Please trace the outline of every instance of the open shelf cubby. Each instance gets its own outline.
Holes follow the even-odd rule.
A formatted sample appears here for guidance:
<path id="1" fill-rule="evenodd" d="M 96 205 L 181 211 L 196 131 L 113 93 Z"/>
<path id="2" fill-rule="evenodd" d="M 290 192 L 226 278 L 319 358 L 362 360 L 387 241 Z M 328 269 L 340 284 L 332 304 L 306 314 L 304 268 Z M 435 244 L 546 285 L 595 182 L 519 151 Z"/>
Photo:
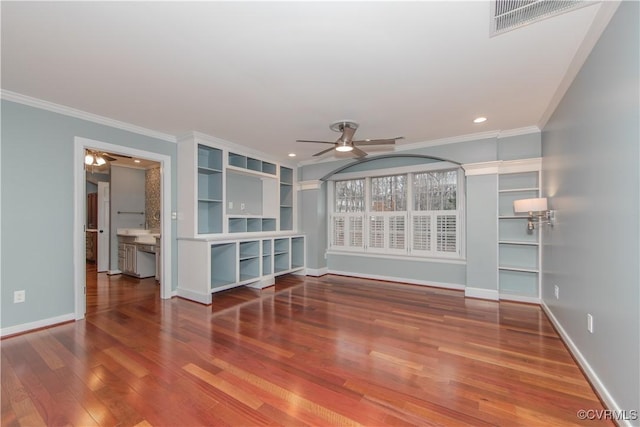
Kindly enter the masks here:
<path id="1" fill-rule="evenodd" d="M 291 268 L 293 269 L 302 267 L 306 264 L 304 262 L 305 256 L 304 252 L 305 252 L 304 237 L 291 237 Z"/>
<path id="2" fill-rule="evenodd" d="M 228 229 L 229 233 L 259 232 L 268 232 L 276 230 L 276 219 L 274 218 L 236 217 L 228 217 Z"/>
<path id="3" fill-rule="evenodd" d="M 262 240 L 262 275 L 270 275 L 273 273 L 272 258 L 272 240 Z"/>
<path id="4" fill-rule="evenodd" d="M 290 255 L 289 248 L 290 238 L 281 238 L 279 239 L 274 239 L 274 272 L 277 273 L 290 270 Z"/>
<path id="5" fill-rule="evenodd" d="M 214 288 L 235 283 L 237 281 L 236 274 L 236 267 L 237 263 L 236 258 L 236 243 L 225 243 L 223 244 L 213 244 L 211 247 L 211 287 Z"/>
<path id="6" fill-rule="evenodd" d="M 228 159 L 228 165 L 236 167 L 246 169 L 252 171 L 264 173 L 271 175 L 276 175 L 276 165 L 272 163 L 249 157 L 243 155 L 230 152 Z"/>
<path id="7" fill-rule="evenodd" d="M 222 233 L 222 202 L 203 200 L 198 200 L 198 233 L 201 234 Z"/>
<path id="8" fill-rule="evenodd" d="M 241 259 L 239 264 L 240 282 L 242 282 L 259 278 L 260 274 L 260 258 L 249 258 L 247 259 Z"/>
<path id="9" fill-rule="evenodd" d="M 222 150 L 214 148 L 203 145 L 198 145 L 198 168 L 205 170 L 221 172 L 222 170 Z"/>
<path id="10" fill-rule="evenodd" d="M 253 258 L 258 258 L 260 255 L 260 241 L 257 240 L 253 241 L 246 241 L 240 242 L 239 247 L 240 260 L 243 260 Z"/>

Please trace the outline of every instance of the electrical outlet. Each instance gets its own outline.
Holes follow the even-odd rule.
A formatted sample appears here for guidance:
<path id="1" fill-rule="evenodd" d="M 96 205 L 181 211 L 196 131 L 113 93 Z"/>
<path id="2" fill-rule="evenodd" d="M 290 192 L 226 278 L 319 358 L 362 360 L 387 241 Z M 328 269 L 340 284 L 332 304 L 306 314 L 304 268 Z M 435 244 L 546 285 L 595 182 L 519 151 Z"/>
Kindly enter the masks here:
<path id="1" fill-rule="evenodd" d="M 243 211 L 245 208 L 245 203 L 241 203 L 240 205 L 240 209 Z"/>
<path id="2" fill-rule="evenodd" d="M 172 212 L 171 215 L 171 219 L 173 220 L 177 220 L 178 216 L 177 212 Z"/>
<path id="3" fill-rule="evenodd" d="M 25 290 L 22 290 L 18 291 L 14 291 L 14 303 L 21 303 L 25 302 L 26 298 L 26 292 Z"/>
<path id="4" fill-rule="evenodd" d="M 593 321 L 593 317 L 591 314 L 587 313 L 587 328 L 588 332 L 593 333 L 594 329 Z"/>
<path id="5" fill-rule="evenodd" d="M 559 298 L 559 286 L 555 285 L 554 288 L 554 294 L 556 299 L 558 300 Z"/>

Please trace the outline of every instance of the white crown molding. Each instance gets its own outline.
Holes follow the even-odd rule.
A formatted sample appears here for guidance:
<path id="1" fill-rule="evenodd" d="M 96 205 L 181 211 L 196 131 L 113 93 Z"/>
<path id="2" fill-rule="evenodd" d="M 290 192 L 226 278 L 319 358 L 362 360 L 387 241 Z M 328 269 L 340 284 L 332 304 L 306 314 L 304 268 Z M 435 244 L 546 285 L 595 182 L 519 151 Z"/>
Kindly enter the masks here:
<path id="1" fill-rule="evenodd" d="M 500 131 L 498 138 L 499 139 L 518 136 L 532 134 L 541 133 L 540 127 L 536 126 L 529 126 L 527 127 L 519 128 L 510 130 Z"/>
<path id="2" fill-rule="evenodd" d="M 541 132 L 537 126 L 530 126 L 521 128 L 506 130 L 497 130 L 470 134 L 432 140 L 399 145 L 394 145 L 394 152 L 398 152 L 438 146 L 493 138 L 498 139 L 537 133 Z M 333 156 L 320 159 L 311 159 L 298 162 L 299 167 L 330 162 L 338 161 L 343 159 Z M 386 156 L 391 153 L 385 153 Z"/>
<path id="3" fill-rule="evenodd" d="M 551 99 L 546 109 L 538 122 L 538 128 L 543 129 L 553 114 L 588 57 L 613 16 L 621 3 L 622 2 L 618 0 L 599 1 L 599 8 L 593 21 L 568 67 L 566 72 Z"/>
<path id="4" fill-rule="evenodd" d="M 498 138 L 500 134 L 500 131 L 488 131 L 485 132 L 463 135 L 444 138 L 433 140 L 404 144 L 395 146 L 396 150 L 394 151 L 404 151 L 437 146 L 466 142 L 485 139 Z"/>
<path id="5" fill-rule="evenodd" d="M 35 98 L 14 92 L 2 89 L 0 93 L 0 97 L 5 100 L 18 103 L 80 119 L 107 126 L 142 135 L 174 143 L 176 142 L 176 136 L 156 131 L 128 123 L 105 117 L 51 102 Z"/>

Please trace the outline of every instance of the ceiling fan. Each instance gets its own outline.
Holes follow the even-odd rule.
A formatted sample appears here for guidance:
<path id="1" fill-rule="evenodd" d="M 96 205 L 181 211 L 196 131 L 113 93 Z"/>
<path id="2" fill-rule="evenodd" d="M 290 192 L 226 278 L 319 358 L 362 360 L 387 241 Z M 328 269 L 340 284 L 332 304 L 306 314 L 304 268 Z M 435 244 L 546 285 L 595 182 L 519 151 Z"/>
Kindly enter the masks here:
<path id="1" fill-rule="evenodd" d="M 334 142 L 311 140 L 295 140 L 298 142 L 321 143 L 334 145 L 332 147 L 312 155 L 319 156 L 334 150 L 341 152 L 350 152 L 354 154 L 358 157 L 363 157 L 368 156 L 366 152 L 358 148 L 359 146 L 378 145 L 394 145 L 396 141 L 405 137 L 398 137 L 386 139 L 377 139 L 353 140 L 354 135 L 360 124 L 350 120 L 342 120 L 331 123 L 330 128 L 331 130 L 342 133 L 340 137 Z"/>
<path id="2" fill-rule="evenodd" d="M 110 162 L 118 160 L 116 157 L 113 157 L 107 153 L 103 152 L 99 152 L 91 150 L 87 150 L 84 161 L 86 165 L 91 166 L 102 166 L 108 161 Z M 130 156 L 120 155 L 122 157 L 131 158 Z"/>

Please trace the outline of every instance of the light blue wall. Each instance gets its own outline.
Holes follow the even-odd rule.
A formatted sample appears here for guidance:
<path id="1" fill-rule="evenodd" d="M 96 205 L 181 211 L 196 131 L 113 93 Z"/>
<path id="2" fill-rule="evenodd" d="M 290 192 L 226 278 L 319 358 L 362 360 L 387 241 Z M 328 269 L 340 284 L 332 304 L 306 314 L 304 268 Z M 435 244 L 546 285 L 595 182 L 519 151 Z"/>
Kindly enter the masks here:
<path id="1" fill-rule="evenodd" d="M 545 227 L 542 252 L 543 256 L 542 298 L 621 409 L 640 410 L 640 176 L 640 114 L 639 101 L 640 49 L 639 2 L 623 2 L 543 131 L 542 138 L 543 168 L 543 187 L 552 209 L 557 210 L 557 223 L 553 228 Z M 594 315 L 594 334 L 587 333 L 587 313 Z M 554 298 L 554 288 L 559 285 L 559 301 Z"/>
<path id="2" fill-rule="evenodd" d="M 498 178 L 496 174 L 487 175 L 467 176 L 466 185 L 466 225 L 467 247 L 467 282 L 465 286 L 496 291 L 498 290 L 497 252 L 498 242 L 497 218 L 498 214 L 497 201 Z"/>
<path id="3" fill-rule="evenodd" d="M 226 209 L 228 214 L 243 215 L 263 215 L 263 183 L 261 178 L 240 173 L 231 172 L 227 172 L 226 179 L 226 198 L 227 204 Z M 233 208 L 229 208 L 229 202 L 233 203 Z M 244 203 L 244 209 L 241 208 Z"/>
<path id="4" fill-rule="evenodd" d="M 1 302 L 1 327 L 3 328 L 74 313 L 73 254 L 73 212 L 74 196 L 73 159 L 74 137 L 82 137 L 171 156 L 172 188 L 176 189 L 176 144 L 109 127 L 12 102 L 2 100 L 1 135 L 2 139 L 1 176 L 2 217 Z M 172 238 L 173 283 L 177 283 L 177 243 Z M 26 289 L 26 302 L 13 305 L 13 291 Z M 176 211 L 176 191 L 172 191 L 172 210 Z M 176 235 L 175 224 L 172 224 L 172 236 Z M 34 171 L 47 171 L 44 175 Z"/>
<path id="5" fill-rule="evenodd" d="M 466 226 L 467 234 L 466 238 L 467 246 L 472 251 L 465 254 L 467 262 L 471 262 L 471 275 L 465 263 L 450 263 L 416 259 L 412 260 L 392 258 L 370 258 L 354 255 L 329 255 L 325 263 L 329 270 L 368 275 L 375 275 L 394 278 L 400 281 L 407 279 L 492 289 L 497 290 L 497 174 L 487 178 L 475 177 L 477 184 L 466 189 L 468 199 L 470 196 L 474 204 L 470 225 Z M 510 159 L 540 157 L 540 138 L 539 133 L 508 137 L 503 141 L 498 138 L 486 138 L 398 152 L 401 156 L 410 155 L 432 156 L 460 163 L 474 163 L 501 160 L 500 154 Z M 314 248 L 313 258 L 308 262 L 317 262 L 319 266 L 324 266 L 324 254 L 327 248 L 327 214 L 325 205 L 323 213 L 302 219 L 303 230 L 307 235 L 308 247 Z M 302 166 L 297 172 L 302 181 L 319 179 L 353 162 L 353 160 L 341 160 Z M 344 172 L 411 165 L 432 162 L 426 159 L 399 157 L 374 160 L 345 169 Z M 301 213 L 301 218 L 314 208 L 306 207 Z M 470 226 L 482 226 L 481 230 L 475 229 L 469 234 Z M 305 195 L 308 191 L 302 191 L 302 199 L 306 204 L 308 200 Z M 322 230 L 321 236 L 316 230 Z M 488 179 L 493 183 L 485 183 Z"/>

